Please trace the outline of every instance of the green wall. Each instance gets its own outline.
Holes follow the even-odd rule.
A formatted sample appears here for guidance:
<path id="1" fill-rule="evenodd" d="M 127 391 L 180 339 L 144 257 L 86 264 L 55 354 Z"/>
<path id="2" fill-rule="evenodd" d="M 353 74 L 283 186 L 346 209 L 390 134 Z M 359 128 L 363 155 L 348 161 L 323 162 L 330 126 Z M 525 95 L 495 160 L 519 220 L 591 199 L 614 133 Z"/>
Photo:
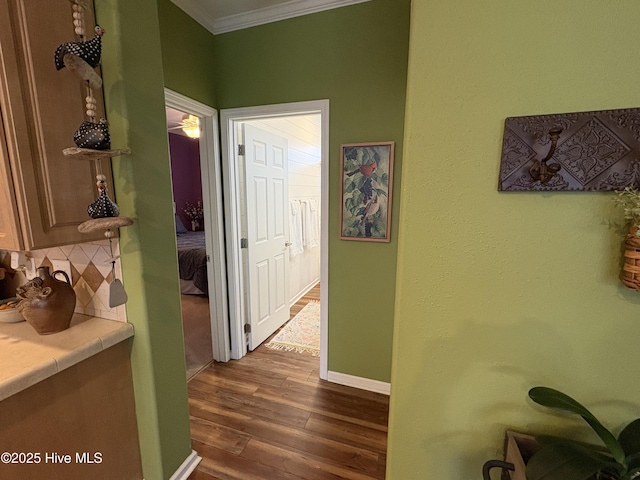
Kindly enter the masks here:
<path id="1" fill-rule="evenodd" d="M 216 96 L 219 109 L 323 99 L 330 99 L 330 157 L 329 190 L 330 202 L 329 217 L 329 370 L 387 382 L 390 377 L 400 187 L 394 191 L 391 244 L 339 241 L 339 155 L 341 142 L 396 141 L 395 186 L 401 185 L 402 149 L 408 42 L 409 0 L 372 0 L 374 1 L 215 36 Z"/>
<path id="2" fill-rule="evenodd" d="M 106 31 L 103 41 L 103 56 L 102 67 L 105 98 L 113 148 L 131 148 L 131 156 L 114 159 L 114 185 L 121 214 L 135 218 L 134 226 L 121 229 L 120 243 L 124 283 L 128 292 L 127 315 L 135 330 L 131 358 L 144 477 L 148 480 L 168 479 L 191 453 L 182 331 L 168 145 L 164 107 L 164 91 L 157 7 L 155 0 L 96 0 L 97 18 Z"/>
<path id="3" fill-rule="evenodd" d="M 457 0 L 413 0 L 408 85 L 394 338 L 388 469 L 389 480 L 480 478 L 483 461 L 500 456 L 504 428 L 510 427 L 534 432 L 563 431 L 564 420 L 534 408 L 525 396 L 530 386 L 545 385 L 564 390 L 587 405 L 613 429 L 638 416 L 640 385 L 635 381 L 640 370 L 633 360 L 640 332 L 640 294 L 621 287 L 617 278 L 621 261 L 621 214 L 613 207 L 611 193 L 497 193 L 497 184 L 504 118 L 512 116 L 633 107 L 640 104 L 639 85 L 640 3 L 626 0 L 607 1 L 503 0 L 476 2 Z"/>
<path id="4" fill-rule="evenodd" d="M 216 63 L 213 50 L 214 36 L 169 0 L 157 0 L 160 28 L 164 81 L 165 87 L 177 92 L 211 107 L 215 107 L 214 78 Z"/>

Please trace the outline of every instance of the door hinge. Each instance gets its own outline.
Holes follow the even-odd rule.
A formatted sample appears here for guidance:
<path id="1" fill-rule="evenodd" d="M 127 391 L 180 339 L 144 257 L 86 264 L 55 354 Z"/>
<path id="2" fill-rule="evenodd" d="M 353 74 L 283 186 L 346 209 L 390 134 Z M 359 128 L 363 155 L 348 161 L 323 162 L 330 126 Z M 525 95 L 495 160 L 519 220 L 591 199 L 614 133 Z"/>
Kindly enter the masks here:
<path id="1" fill-rule="evenodd" d="M 211 262 L 211 259 L 209 254 L 207 254 L 206 257 L 206 262 Z"/>
<path id="2" fill-rule="evenodd" d="M 238 155 L 240 155 L 244 156 L 245 154 L 245 145 L 239 144 L 238 147 Z"/>
<path id="3" fill-rule="evenodd" d="M 244 327 L 244 333 L 251 333 L 251 325 L 249 324 L 245 324 Z"/>
<path id="4" fill-rule="evenodd" d="M 243 249 L 247 249 L 248 247 L 248 239 L 246 238 L 241 238 L 241 248 Z"/>

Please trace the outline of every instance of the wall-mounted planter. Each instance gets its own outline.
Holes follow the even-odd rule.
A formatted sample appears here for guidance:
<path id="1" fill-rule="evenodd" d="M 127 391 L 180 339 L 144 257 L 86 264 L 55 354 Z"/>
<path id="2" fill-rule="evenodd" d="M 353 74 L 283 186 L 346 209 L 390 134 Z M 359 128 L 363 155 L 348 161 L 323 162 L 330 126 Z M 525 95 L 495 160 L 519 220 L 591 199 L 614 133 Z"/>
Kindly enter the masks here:
<path id="1" fill-rule="evenodd" d="M 627 287 L 640 292 L 640 238 L 635 233 L 637 229 L 636 225 L 631 225 L 629 233 L 626 237 L 625 242 L 624 261 L 620 278 L 623 284 Z"/>

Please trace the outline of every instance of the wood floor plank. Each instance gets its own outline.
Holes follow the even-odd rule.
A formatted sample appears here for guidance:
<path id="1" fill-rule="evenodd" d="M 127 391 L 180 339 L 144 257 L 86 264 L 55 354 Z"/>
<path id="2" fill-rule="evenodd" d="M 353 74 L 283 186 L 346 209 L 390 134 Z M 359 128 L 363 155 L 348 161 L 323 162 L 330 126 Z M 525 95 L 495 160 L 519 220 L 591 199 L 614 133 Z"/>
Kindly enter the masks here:
<path id="1" fill-rule="evenodd" d="M 243 359 L 243 363 L 248 366 L 253 368 L 257 368 L 261 370 L 267 368 L 271 371 L 288 377 L 306 379 L 312 374 L 315 365 L 317 361 L 308 362 L 294 359 L 288 361 L 287 355 L 291 356 L 291 352 L 284 352 L 278 351 L 274 356 L 271 352 L 255 351 Z M 277 356 L 282 354 L 282 357 Z M 297 354 L 301 356 L 304 354 Z"/>
<path id="2" fill-rule="evenodd" d="M 230 410 L 250 416 L 252 418 L 259 418 L 279 423 L 283 423 L 303 427 L 307 420 L 310 414 L 307 410 L 296 405 L 292 405 L 281 402 L 274 402 L 254 395 L 250 396 L 242 395 L 236 393 L 218 389 L 213 393 L 194 388 L 190 391 L 189 395 L 191 399 L 204 401 L 212 405 L 216 405 L 225 409 Z"/>
<path id="3" fill-rule="evenodd" d="M 321 435 L 326 438 L 347 442 L 351 445 L 369 449 L 378 452 L 383 452 L 386 450 L 387 438 L 387 433 L 379 430 L 357 425 L 352 422 L 337 419 L 313 413 L 305 426 L 305 429 Z"/>
<path id="4" fill-rule="evenodd" d="M 271 386 L 280 386 L 286 379 L 286 375 L 270 371 L 267 369 L 262 369 L 258 371 L 247 365 L 242 361 L 231 361 L 224 364 L 216 363 L 205 369 L 210 375 L 219 376 L 231 380 L 236 380 L 241 379 L 248 384 L 253 384 Z"/>
<path id="5" fill-rule="evenodd" d="M 301 452 L 293 448 L 285 449 L 253 439 L 247 445 L 241 456 L 273 467 L 281 471 L 295 475 L 306 480 L 326 480 L 330 479 L 369 480 L 376 478 L 377 470 L 370 475 L 320 458 L 307 452 Z"/>
<path id="6" fill-rule="evenodd" d="M 245 434 L 240 431 L 219 424 L 215 424 L 196 417 L 191 417 L 191 433 L 192 439 L 203 443 L 221 448 L 230 453 L 238 455 L 241 453 L 250 439 L 250 436 Z"/>
<path id="7" fill-rule="evenodd" d="M 221 480 L 304 480 L 300 477 L 275 468 L 246 458 L 231 454 L 225 451 L 209 445 L 201 443 L 197 441 L 192 441 L 192 448 L 200 454 L 203 459 L 198 466 L 196 470 L 201 471 Z M 190 475 L 189 480 L 194 480 Z"/>
<path id="8" fill-rule="evenodd" d="M 348 421 L 350 420 L 357 424 L 373 428 L 386 425 L 385 420 L 387 416 L 382 413 L 373 413 L 365 410 L 357 405 L 348 405 L 333 403 L 334 398 L 328 398 L 320 393 L 317 395 L 306 395 L 302 393 L 267 387 L 260 387 L 253 396 L 266 400 L 288 405 L 299 408 L 305 408 L 313 413 L 318 413 L 326 416 Z"/>
<path id="9" fill-rule="evenodd" d="M 195 414 L 207 418 L 207 422 L 213 424 L 217 421 L 225 422 L 224 429 L 238 430 L 238 435 L 247 436 L 276 446 L 294 448 L 303 452 L 314 454 L 329 461 L 348 464 L 354 464 L 353 469 L 374 473 L 377 469 L 378 453 L 337 440 L 326 438 L 319 434 L 315 434 L 302 428 L 297 428 L 272 422 L 268 422 L 255 417 L 251 422 L 239 422 L 233 418 L 210 414 L 204 407 L 201 411 L 194 410 Z M 207 441 L 210 445 L 217 446 L 216 444 Z"/>
<path id="10" fill-rule="evenodd" d="M 287 377 L 282 385 L 292 389 L 301 389 L 301 392 L 312 393 L 316 390 L 320 390 L 330 392 L 335 392 L 345 398 L 349 398 L 355 402 L 362 404 L 367 401 L 372 408 L 383 413 L 388 411 L 389 398 L 387 395 L 346 386 L 319 379 L 304 379 L 297 377 Z"/>
<path id="11" fill-rule="evenodd" d="M 327 382 L 318 378 L 319 358 L 311 355 L 273 350 L 262 345 L 239 361 L 211 364 L 188 383 L 193 448 L 203 459 L 188 480 L 381 480 L 385 479 L 388 406 L 387 396 Z M 320 290 L 318 285 L 291 309 L 291 318 L 313 297 L 319 300 Z"/>
<path id="12" fill-rule="evenodd" d="M 191 379 L 188 385 L 191 386 L 191 384 L 196 385 L 200 382 L 204 382 L 209 386 L 213 388 L 223 388 L 237 392 L 237 393 L 250 394 L 254 393 L 258 387 L 255 385 L 247 383 L 236 377 L 227 378 L 217 374 L 217 371 L 212 368 L 202 370 L 196 377 Z"/>
<path id="13" fill-rule="evenodd" d="M 220 477 L 211 475 L 203 470 L 197 470 L 197 469 L 192 472 L 188 478 L 188 480 L 222 480 Z"/>

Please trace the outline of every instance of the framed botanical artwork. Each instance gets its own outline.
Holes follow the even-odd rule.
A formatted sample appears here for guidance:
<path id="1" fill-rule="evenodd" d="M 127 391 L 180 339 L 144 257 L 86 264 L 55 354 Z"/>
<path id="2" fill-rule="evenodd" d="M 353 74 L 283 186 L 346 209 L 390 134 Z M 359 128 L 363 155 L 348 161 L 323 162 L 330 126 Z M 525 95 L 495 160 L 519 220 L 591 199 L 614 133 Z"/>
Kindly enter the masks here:
<path id="1" fill-rule="evenodd" d="M 390 242 L 390 236 L 392 195 L 392 181 L 394 154 L 394 142 L 377 142 L 373 143 L 357 143 L 341 145 L 341 196 L 340 239 L 351 240 L 381 242 Z"/>

